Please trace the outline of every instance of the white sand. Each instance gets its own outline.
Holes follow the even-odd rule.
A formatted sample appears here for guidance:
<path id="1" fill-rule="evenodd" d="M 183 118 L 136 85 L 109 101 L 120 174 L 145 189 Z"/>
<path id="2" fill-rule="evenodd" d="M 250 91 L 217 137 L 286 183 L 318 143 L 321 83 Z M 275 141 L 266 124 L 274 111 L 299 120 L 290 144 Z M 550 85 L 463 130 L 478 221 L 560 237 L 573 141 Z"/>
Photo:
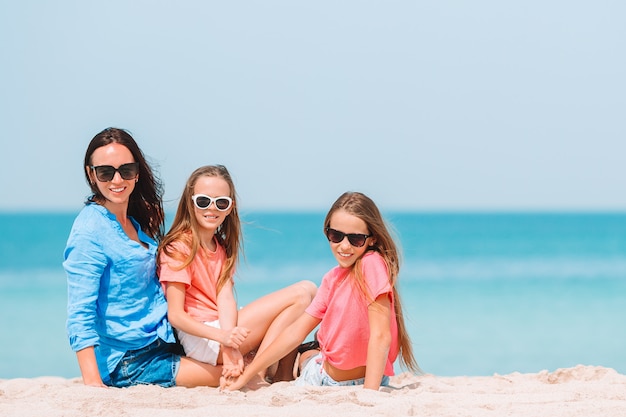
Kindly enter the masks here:
<path id="1" fill-rule="evenodd" d="M 586 366 L 578 366 L 549 373 L 497 375 L 489 377 L 438 377 L 430 375 L 418 376 L 403 374 L 392 378 L 392 384 L 399 388 L 388 392 L 365 390 L 361 387 L 296 387 L 286 382 L 247 392 L 224 392 L 211 388 L 162 388 L 154 386 L 139 386 L 126 389 L 108 389 L 85 387 L 80 380 L 54 377 L 0 380 L 0 416 L 99 416 L 114 417 L 133 416 L 142 417 L 203 416 L 237 417 L 260 416 L 286 417 L 367 416 L 538 416 L 626 417 L 626 377 L 609 368 Z"/>

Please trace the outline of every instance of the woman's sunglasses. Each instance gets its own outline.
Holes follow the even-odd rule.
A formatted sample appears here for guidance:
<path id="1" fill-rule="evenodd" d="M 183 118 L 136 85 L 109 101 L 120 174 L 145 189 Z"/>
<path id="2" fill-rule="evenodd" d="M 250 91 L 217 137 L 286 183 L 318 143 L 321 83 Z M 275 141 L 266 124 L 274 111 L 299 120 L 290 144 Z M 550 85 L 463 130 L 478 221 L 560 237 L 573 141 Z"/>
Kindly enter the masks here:
<path id="1" fill-rule="evenodd" d="M 327 239 L 331 242 L 335 243 L 339 243 L 343 241 L 346 236 L 349 242 L 352 246 L 358 247 L 362 247 L 366 242 L 367 238 L 371 237 L 373 235 L 369 234 L 345 233 L 331 228 L 326 226 L 325 232 Z"/>
<path id="2" fill-rule="evenodd" d="M 196 207 L 203 210 L 208 209 L 213 202 L 218 211 L 226 211 L 231 207 L 232 203 L 232 199 L 226 196 L 216 197 L 212 197 L 202 194 L 197 194 L 192 196 L 192 199 Z"/>
<path id="3" fill-rule="evenodd" d="M 116 172 L 120 172 L 119 173 L 122 179 L 127 180 L 131 180 L 136 178 L 138 174 L 139 168 L 139 164 L 136 162 L 120 165 L 117 169 L 109 165 L 92 166 L 90 167 L 95 173 L 98 180 L 102 182 L 107 182 L 111 181 L 114 177 Z"/>

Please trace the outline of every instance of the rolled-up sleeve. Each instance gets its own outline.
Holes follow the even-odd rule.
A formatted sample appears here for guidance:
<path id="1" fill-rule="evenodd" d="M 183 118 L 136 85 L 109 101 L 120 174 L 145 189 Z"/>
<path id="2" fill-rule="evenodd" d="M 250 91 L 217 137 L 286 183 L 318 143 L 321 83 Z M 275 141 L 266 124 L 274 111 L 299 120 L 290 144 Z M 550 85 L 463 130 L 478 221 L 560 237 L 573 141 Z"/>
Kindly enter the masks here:
<path id="1" fill-rule="evenodd" d="M 98 319 L 97 304 L 102 278 L 107 265 L 107 260 L 100 246 L 91 235 L 79 233 L 70 235 L 65 251 L 63 265 L 66 271 L 68 287 L 67 321 L 66 328 L 71 348 L 76 351 L 99 344 L 99 338 L 96 328 L 96 320 Z"/>

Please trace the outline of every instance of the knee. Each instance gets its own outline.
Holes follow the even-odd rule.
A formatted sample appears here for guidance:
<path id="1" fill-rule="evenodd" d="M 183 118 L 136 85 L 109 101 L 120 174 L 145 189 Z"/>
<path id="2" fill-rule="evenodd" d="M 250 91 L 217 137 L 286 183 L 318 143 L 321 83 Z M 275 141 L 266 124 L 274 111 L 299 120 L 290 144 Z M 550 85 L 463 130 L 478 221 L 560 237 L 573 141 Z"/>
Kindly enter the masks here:
<path id="1" fill-rule="evenodd" d="M 306 306 L 308 306 L 311 302 L 315 296 L 317 291 L 317 287 L 315 283 L 309 280 L 303 280 L 295 284 L 298 289 L 298 299 L 302 301 L 300 302 Z"/>

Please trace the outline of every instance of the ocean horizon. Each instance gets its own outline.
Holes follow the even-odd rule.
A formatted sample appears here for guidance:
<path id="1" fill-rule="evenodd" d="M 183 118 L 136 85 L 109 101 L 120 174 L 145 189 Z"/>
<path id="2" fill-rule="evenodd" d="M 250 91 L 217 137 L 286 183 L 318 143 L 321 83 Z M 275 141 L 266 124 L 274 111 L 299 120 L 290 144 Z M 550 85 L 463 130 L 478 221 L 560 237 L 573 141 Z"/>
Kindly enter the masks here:
<path id="1" fill-rule="evenodd" d="M 626 375 L 626 334 L 622 331 L 626 313 L 626 213 L 530 212 L 384 212 L 395 232 L 403 252 L 399 287 L 415 355 L 424 372 L 442 376 L 471 376 L 548 371 L 582 364 L 608 367 Z M 46 376 L 75 377 L 80 375 L 74 354 L 70 349 L 65 333 L 66 303 L 66 281 L 61 263 L 66 240 L 76 212 L 26 213 L 0 212 L 0 311 L 3 333 L 0 349 L 0 379 Z M 319 284 L 324 273 L 336 264 L 321 230 L 325 212 L 253 212 L 242 212 L 245 256 L 235 278 L 238 303 L 244 305 L 254 299 L 298 280 L 309 279 Z"/>

